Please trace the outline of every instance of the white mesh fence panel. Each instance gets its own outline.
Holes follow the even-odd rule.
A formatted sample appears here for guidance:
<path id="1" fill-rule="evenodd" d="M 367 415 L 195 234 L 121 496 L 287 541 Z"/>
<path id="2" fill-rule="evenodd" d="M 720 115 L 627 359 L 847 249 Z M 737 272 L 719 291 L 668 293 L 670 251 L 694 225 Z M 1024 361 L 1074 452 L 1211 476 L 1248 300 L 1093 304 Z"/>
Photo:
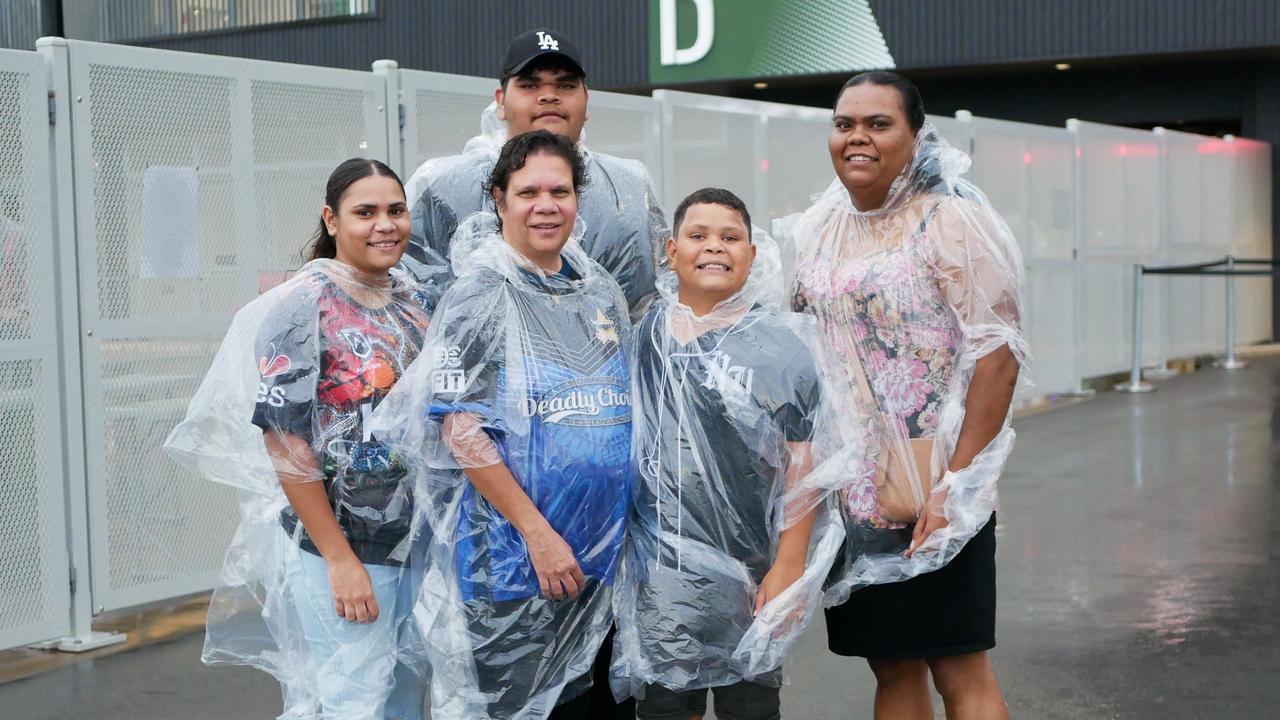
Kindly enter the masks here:
<path id="1" fill-rule="evenodd" d="M 1078 340 L 1083 351 L 1082 376 L 1091 377 L 1125 370 L 1129 365 L 1131 339 L 1132 267 L 1134 263 L 1159 264 L 1166 260 L 1160 246 L 1161 218 L 1161 161 L 1159 139 L 1150 132 L 1079 122 L 1077 128 L 1078 213 L 1077 217 L 1082 281 L 1079 287 L 1080 311 Z M 1160 302 L 1164 279 L 1147 276 L 1144 322 L 1144 356 L 1148 361 L 1168 357 L 1162 346 L 1166 307 Z"/>
<path id="2" fill-rule="evenodd" d="M 1223 157 L 1205 153 L 1205 149 L 1221 142 L 1196 135 L 1161 130 L 1166 170 L 1166 195 L 1164 232 L 1167 243 L 1162 260 L 1176 264 L 1201 262 L 1220 259 L 1228 253 L 1234 222 L 1228 214 L 1231 203 L 1233 178 L 1229 162 L 1223 163 Z M 1148 295 L 1147 301 L 1161 300 L 1168 306 L 1167 329 L 1170 356 L 1185 356 L 1223 351 L 1225 339 L 1225 278 L 1218 276 L 1173 276 L 1167 278 L 1161 296 Z"/>
<path id="3" fill-rule="evenodd" d="M 69 45 L 75 141 L 77 215 L 82 291 L 83 352 L 86 401 L 86 453 L 95 607 L 108 610 L 204 590 L 212 585 L 237 516 L 231 492 L 180 470 L 160 452 L 165 434 L 179 421 L 235 309 L 300 265 L 304 245 L 316 228 L 327 174 L 341 161 L 354 156 L 388 158 L 382 79 L 371 74 L 73 42 Z"/>
<path id="4" fill-rule="evenodd" d="M 59 413 L 61 407 L 58 368 L 50 167 L 45 70 L 36 53 L 0 50 L 0 508 L 0 650 L 68 632 L 70 597 L 65 519 L 65 458 Z"/>
<path id="5" fill-rule="evenodd" d="M 748 112 L 730 112 L 674 102 L 664 108 L 664 208 L 674 209 L 681 199 L 696 190 L 707 186 L 722 187 L 738 194 L 757 215 L 766 200 L 758 192 L 760 162 L 763 158 L 759 146 L 757 117 Z M 675 98 L 678 93 L 664 93 L 664 98 Z"/>
<path id="6" fill-rule="evenodd" d="M 1232 158 L 1235 190 L 1228 211 L 1236 222 L 1231 252 L 1239 257 L 1272 258 L 1272 206 L 1271 193 L 1272 171 L 1272 145 L 1256 141 L 1236 138 L 1232 141 L 1233 150 L 1227 154 Z M 1236 285 L 1237 325 L 1237 337 L 1241 343 L 1253 343 L 1272 338 L 1272 305 L 1271 301 L 1273 282 L 1272 278 L 1239 278 Z"/>
<path id="7" fill-rule="evenodd" d="M 406 179 L 427 159 L 460 153 L 467 140 L 479 134 L 481 113 L 492 102 L 498 81 L 471 77 L 464 77 L 424 71 L 399 70 L 399 80 L 404 108 L 403 151 Z"/>
<path id="8" fill-rule="evenodd" d="M 658 103 L 651 98 L 603 92 L 592 92 L 589 101 L 589 117 L 584 129 L 583 141 L 593 151 L 639 161 L 645 165 L 653 182 L 657 182 L 661 177 L 661 157 L 659 135 Z"/>
<path id="9" fill-rule="evenodd" d="M 1034 360 L 1034 395 L 1076 390 L 1080 377 L 1075 366 L 1076 278 L 1073 256 L 1072 172 L 1074 145 L 1071 135 L 1064 129 L 978 118 L 969 121 L 973 138 L 973 168 L 970 176 L 988 197 L 1010 226 L 1021 247 L 1027 267 L 1026 310 L 1025 325 Z"/>
<path id="10" fill-rule="evenodd" d="M 664 168 L 663 193 L 668 211 L 692 191 L 709 186 L 726 188 L 742 198 L 760 226 L 768 228 L 770 221 L 808 208 L 812 196 L 824 190 L 834 176 L 824 140 L 830 129 L 831 110 L 661 90 L 653 94 L 662 106 Z"/>
<path id="11" fill-rule="evenodd" d="M 755 211 L 762 215 L 761 220 L 781 218 L 797 212 L 802 212 L 812 204 L 813 197 L 824 190 L 834 176 L 825 138 L 831 131 L 831 112 L 818 108 L 793 108 L 771 104 L 768 108 L 766 131 L 767 156 L 762 163 L 762 169 L 768 181 L 767 207 Z M 769 227 L 768 223 L 760 222 L 762 227 Z"/>

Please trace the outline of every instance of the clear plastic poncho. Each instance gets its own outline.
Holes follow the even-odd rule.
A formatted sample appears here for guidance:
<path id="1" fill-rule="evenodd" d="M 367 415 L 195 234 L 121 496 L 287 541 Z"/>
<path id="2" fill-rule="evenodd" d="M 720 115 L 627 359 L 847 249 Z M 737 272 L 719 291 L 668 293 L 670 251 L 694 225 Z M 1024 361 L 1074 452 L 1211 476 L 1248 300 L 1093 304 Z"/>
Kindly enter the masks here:
<path id="1" fill-rule="evenodd" d="M 308 581 L 300 568 L 319 553 L 285 495 L 285 484 L 322 483 L 337 522 L 357 558 L 367 567 L 406 568 L 413 499 L 406 472 L 399 459 L 369 433 L 368 416 L 419 353 L 430 316 L 430 300 L 414 279 L 397 270 L 382 276 L 367 276 L 333 259 L 308 262 L 291 278 L 247 304 L 236 314 L 204 379 L 192 399 L 185 419 L 170 434 L 164 446 L 172 459 L 208 479 L 237 489 L 241 522 L 225 555 L 225 564 L 209 605 L 203 660 L 210 665 L 253 665 L 275 676 L 283 686 L 284 718 L 319 719 L 321 704 L 330 709 L 340 704 L 343 717 L 383 717 L 372 697 L 386 697 L 395 663 L 395 622 L 382 623 L 355 642 L 337 641 L 321 652 L 306 640 L 324 632 L 312 615 L 334 615 L 334 604 L 317 599 L 329 586 Z M 394 608 L 380 608 L 389 617 Z"/>
<path id="2" fill-rule="evenodd" d="M 917 135 L 912 160 L 895 181 L 881 209 L 859 212 L 838 178 L 799 219 L 786 219 L 795 249 L 794 308 L 817 317 L 829 356 L 833 358 L 831 400 L 837 416 L 864 418 L 859 423 L 845 423 L 846 442 L 867 448 L 863 454 L 843 453 L 844 468 L 832 463 L 823 470 L 845 476 L 842 509 L 847 515 L 848 544 L 833 573 L 826 604 L 841 604 L 856 587 L 905 579 L 943 567 L 988 520 L 996 506 L 996 482 L 1015 440 L 1009 413 L 999 434 L 965 468 L 944 477 L 964 421 L 968 388 L 978 360 L 1006 345 L 1021 366 L 1023 381 L 1030 353 L 1021 329 L 1023 276 L 1022 257 L 1009 228 L 979 189 L 960 177 L 969 168 L 969 157 L 948 145 L 928 122 Z M 949 521 L 909 557 L 905 557 L 913 526 L 931 498 Z"/>
<path id="3" fill-rule="evenodd" d="M 579 147 L 586 162 L 587 183 L 579 197 L 579 218 L 576 233 L 586 254 L 601 265 L 620 284 L 630 309 L 641 311 L 654 294 L 654 256 L 666 234 L 664 217 L 654 194 L 648 173 L 642 163 L 588 150 L 584 131 Z M 416 274 L 424 266 L 444 267 L 451 255 L 449 245 L 460 221 L 475 213 L 492 209 L 492 202 L 483 189 L 507 137 L 507 125 L 496 117 L 496 105 L 492 104 L 481 115 L 481 134 L 467 142 L 461 155 L 430 159 L 421 165 L 406 184 L 406 195 L 411 203 L 412 241 L 406 264 Z"/>
<path id="4" fill-rule="evenodd" d="M 649 684 L 680 691 L 733 684 L 745 680 L 780 686 L 782 662 L 821 603 L 824 582 L 845 534 L 828 489 L 814 484 L 821 475 L 810 472 L 820 453 L 824 406 L 814 319 L 780 311 L 783 284 L 778 246 L 758 228 L 753 234 L 758 253 L 745 288 L 701 317 L 679 302 L 674 271 L 664 269 L 658 277 L 658 298 L 636 327 L 633 348 L 634 456 L 639 467 L 628 547 L 616 602 L 618 629 L 610 678 L 616 695 L 643 697 Z M 781 533 L 812 514 L 814 519 L 802 576 L 755 613 L 758 589 L 775 561 Z"/>
<path id="5" fill-rule="evenodd" d="M 427 547 L 426 575 L 414 611 L 415 639 L 406 649 L 432 668 L 432 718 L 540 718 L 590 688 L 592 662 L 612 622 L 613 586 L 627 519 L 633 471 L 630 460 L 629 327 L 626 303 L 616 282 L 571 239 L 561 253 L 567 268 L 560 273 L 545 273 L 504 242 L 492 213 L 480 213 L 465 221 L 454 238 L 452 262 L 458 278 L 441 300 L 424 351 L 374 417 L 374 431 L 405 457 L 414 477 L 416 539 Z M 576 599 L 544 599 L 523 535 L 478 492 L 467 476 L 467 470 L 503 464 L 554 530 L 568 543 L 588 583 Z"/>

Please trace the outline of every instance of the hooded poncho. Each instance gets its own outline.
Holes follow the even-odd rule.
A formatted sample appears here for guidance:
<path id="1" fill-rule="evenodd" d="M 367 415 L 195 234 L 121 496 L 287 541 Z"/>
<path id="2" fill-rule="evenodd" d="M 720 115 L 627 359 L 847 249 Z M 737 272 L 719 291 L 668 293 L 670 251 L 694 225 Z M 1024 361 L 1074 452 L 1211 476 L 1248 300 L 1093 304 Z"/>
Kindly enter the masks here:
<path id="1" fill-rule="evenodd" d="M 616 603 L 618 632 L 611 675 L 615 694 L 643 696 L 646 684 L 657 684 L 678 691 L 732 684 L 745 679 L 780 685 L 779 666 L 820 603 L 823 583 L 844 535 L 827 488 L 817 486 L 810 471 L 823 443 L 823 396 L 814 319 L 779 310 L 783 282 L 778 248 L 770 238 L 755 230 L 756 257 L 746 287 L 701 317 L 679 302 L 674 271 L 659 272 L 658 298 L 637 326 L 633 346 L 633 400 L 636 414 L 633 450 L 638 471 L 629 543 Z M 812 512 L 817 512 L 803 575 L 753 617 L 757 589 L 774 562 L 781 532 Z"/>
<path id="2" fill-rule="evenodd" d="M 295 606 L 309 593 L 295 578 L 301 553 L 319 554 L 284 494 L 282 483 L 322 483 L 341 530 L 361 563 L 397 567 L 408 565 L 408 540 L 413 512 L 408 473 L 398 457 L 372 436 L 368 417 L 420 351 L 431 309 L 427 295 L 412 278 L 397 270 L 379 277 L 366 276 L 335 260 L 315 260 L 304 266 L 295 276 L 246 305 L 236 315 L 207 374 L 191 402 L 185 420 L 170 433 L 165 447 L 172 458 L 210 480 L 233 486 L 238 492 L 241 523 L 226 554 L 224 568 L 210 603 L 203 659 L 208 664 L 246 664 L 274 674 L 283 686 L 285 717 L 314 718 L 320 683 L 346 676 L 343 668 L 378 654 L 375 677 L 390 684 L 396 657 L 383 654 L 393 639 L 370 636 L 342 647 L 323 661 L 312 655 Z M 349 708 L 352 717 L 364 717 L 369 708 Z M 371 689 L 363 686 L 352 697 L 367 698 Z M 382 632 L 396 632 L 389 623 Z"/>
<path id="3" fill-rule="evenodd" d="M 613 588 L 630 500 L 633 470 L 630 461 L 631 410 L 628 359 L 629 329 L 626 303 L 616 282 L 571 239 L 560 254 L 566 265 L 559 273 L 544 272 L 504 242 L 491 212 L 467 219 L 454 237 L 452 263 L 458 278 L 443 297 L 424 351 L 374 418 L 374 429 L 404 456 L 414 478 L 415 537 L 430 559 L 414 612 L 416 638 L 405 650 L 431 666 L 433 718 L 542 718 L 589 687 L 592 662 L 611 623 Z M 549 524 L 569 545 L 588 582 L 576 599 L 544 599 L 522 535 L 468 482 L 465 469 L 504 464 Z"/>
<path id="4" fill-rule="evenodd" d="M 980 190 L 959 176 L 969 168 L 969 157 L 949 146 L 928 123 L 918 133 L 911 162 L 895 180 L 881 209 L 859 212 L 838 178 L 801 217 L 783 220 L 795 249 L 794 308 L 817 318 L 828 356 L 834 358 L 830 399 L 837 415 L 862 419 L 856 423 L 842 423 L 847 443 L 867 449 L 864 453 L 844 453 L 845 466 L 824 468 L 843 475 L 842 506 L 849 538 L 826 600 L 839 605 L 856 587 L 902 580 L 943 566 L 987 521 L 996 505 L 996 482 L 1015 439 L 1009 415 L 995 438 L 966 467 L 942 482 L 963 423 L 967 393 L 978 360 L 1006 345 L 1025 372 L 1029 348 L 1021 330 L 1023 274 L 1022 256 L 1009 229 Z M 943 511 L 949 524 L 932 534 L 911 558 L 901 556 L 910 534 L 899 531 L 917 520 L 932 493 L 945 500 Z"/>

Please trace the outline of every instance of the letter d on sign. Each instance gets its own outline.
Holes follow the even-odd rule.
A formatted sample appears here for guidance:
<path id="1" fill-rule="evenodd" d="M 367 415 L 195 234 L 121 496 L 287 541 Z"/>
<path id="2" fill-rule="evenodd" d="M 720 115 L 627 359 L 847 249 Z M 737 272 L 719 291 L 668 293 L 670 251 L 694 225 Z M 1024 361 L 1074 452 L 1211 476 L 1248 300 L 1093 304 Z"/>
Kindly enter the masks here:
<path id="1" fill-rule="evenodd" d="M 711 49 L 714 39 L 714 0 L 693 0 L 696 10 L 697 33 L 693 45 L 683 49 L 677 48 L 677 0 L 660 0 L 660 60 L 662 65 L 687 65 L 698 61 L 705 57 Z"/>

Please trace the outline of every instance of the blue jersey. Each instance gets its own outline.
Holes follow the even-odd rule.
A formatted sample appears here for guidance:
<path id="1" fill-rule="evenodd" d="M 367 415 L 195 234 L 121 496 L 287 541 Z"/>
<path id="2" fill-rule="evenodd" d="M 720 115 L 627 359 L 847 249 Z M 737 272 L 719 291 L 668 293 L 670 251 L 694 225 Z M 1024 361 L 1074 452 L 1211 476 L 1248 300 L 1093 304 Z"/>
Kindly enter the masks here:
<path id="1" fill-rule="evenodd" d="M 518 285 L 493 272 L 459 280 L 446 304 L 454 308 L 442 322 L 477 326 L 480 318 L 492 318 L 484 332 L 460 333 L 453 351 L 467 388 L 448 401 L 448 394 L 438 394 L 432 413 L 438 416 L 464 411 L 477 415 L 511 473 L 555 531 L 570 545 L 585 575 L 611 584 L 617 563 L 630 504 L 632 465 L 630 456 L 631 406 L 628 360 L 623 348 L 627 333 L 625 307 L 610 295 L 590 291 L 574 276 L 531 277 Z M 464 599 L 514 600 L 540 595 L 539 584 L 522 535 L 467 482 L 455 531 L 455 567 Z"/>

